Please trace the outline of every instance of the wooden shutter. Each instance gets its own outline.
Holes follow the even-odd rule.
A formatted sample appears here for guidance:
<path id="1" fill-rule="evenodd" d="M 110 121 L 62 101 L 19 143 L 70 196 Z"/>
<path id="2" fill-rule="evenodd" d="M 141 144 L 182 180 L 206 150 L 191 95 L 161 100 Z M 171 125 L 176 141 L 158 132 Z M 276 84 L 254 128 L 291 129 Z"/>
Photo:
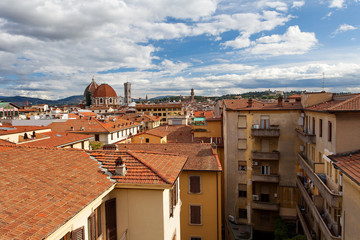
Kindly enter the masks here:
<path id="1" fill-rule="evenodd" d="M 74 240 L 84 240 L 84 227 L 80 227 L 80 228 L 73 230 L 71 235 L 71 239 Z"/>
<path id="2" fill-rule="evenodd" d="M 107 239 L 110 240 L 116 240 L 117 238 L 116 211 L 116 199 L 111 199 L 105 202 L 106 222 L 106 231 Z"/>
<path id="3" fill-rule="evenodd" d="M 193 205 L 191 205 L 190 208 L 190 223 L 193 224 L 201 224 L 201 206 Z"/>
<path id="4" fill-rule="evenodd" d="M 190 176 L 190 193 L 200 193 L 200 176 Z"/>
<path id="5" fill-rule="evenodd" d="M 96 240 L 96 229 L 95 225 L 96 227 L 95 218 L 95 212 L 94 212 L 89 216 L 88 220 L 89 234 L 89 236 L 90 240 Z"/>

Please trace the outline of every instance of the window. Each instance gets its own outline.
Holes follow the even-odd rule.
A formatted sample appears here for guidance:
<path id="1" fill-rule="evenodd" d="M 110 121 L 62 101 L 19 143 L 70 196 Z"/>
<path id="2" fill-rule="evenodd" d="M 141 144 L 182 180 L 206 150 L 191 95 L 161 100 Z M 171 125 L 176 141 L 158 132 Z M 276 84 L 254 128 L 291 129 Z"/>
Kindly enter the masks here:
<path id="1" fill-rule="evenodd" d="M 149 143 L 149 138 L 146 138 L 146 143 Z"/>
<path id="2" fill-rule="evenodd" d="M 238 185 L 239 197 L 245 197 L 246 199 L 247 195 L 247 185 L 245 184 L 240 184 Z"/>
<path id="3" fill-rule="evenodd" d="M 174 205 L 175 207 L 178 201 L 178 182 L 177 180 L 174 184 L 173 188 L 169 191 L 169 201 L 170 217 L 174 216 L 173 215 L 174 207 Z"/>
<path id="4" fill-rule="evenodd" d="M 112 103 L 112 98 L 111 99 L 110 97 L 109 102 Z"/>
<path id="5" fill-rule="evenodd" d="M 246 219 L 247 217 L 247 209 L 243 209 L 239 208 L 239 218 L 242 219 Z"/>
<path id="6" fill-rule="evenodd" d="M 201 193 L 201 177 L 199 176 L 189 176 L 189 193 Z"/>
<path id="7" fill-rule="evenodd" d="M 319 137 L 322 137 L 323 125 L 323 123 L 322 119 L 319 119 Z"/>
<path id="8" fill-rule="evenodd" d="M 103 102 L 103 99 L 102 98 L 98 99 L 100 100 L 100 104 L 104 103 Z"/>
<path id="9" fill-rule="evenodd" d="M 270 175 L 270 166 L 261 166 L 261 174 L 264 175 Z"/>
<path id="10" fill-rule="evenodd" d="M 190 224 L 195 224 L 199 225 L 202 224 L 201 217 L 202 217 L 201 214 L 201 205 L 190 205 Z"/>
<path id="11" fill-rule="evenodd" d="M 328 121 L 328 141 L 331 142 L 332 140 L 332 122 Z"/>
<path id="12" fill-rule="evenodd" d="M 242 163 L 239 163 L 238 166 L 238 171 L 242 171 L 246 172 L 246 164 Z"/>
<path id="13" fill-rule="evenodd" d="M 81 228 L 78 228 L 72 231 L 71 234 L 71 239 L 74 240 L 83 240 L 84 238 L 84 227 L 79 227 Z"/>
<path id="14" fill-rule="evenodd" d="M 119 138 L 119 130 L 117 133 L 117 138 Z"/>
<path id="15" fill-rule="evenodd" d="M 97 134 L 95 134 L 95 141 L 99 141 L 99 135 Z"/>
<path id="16" fill-rule="evenodd" d="M 260 128 L 264 129 L 268 129 L 270 127 L 270 123 L 269 116 L 261 116 L 260 119 Z"/>
<path id="17" fill-rule="evenodd" d="M 101 219 L 101 206 L 100 206 L 89 216 L 88 221 L 89 232 L 90 240 L 95 240 L 102 234 Z"/>
<path id="18" fill-rule="evenodd" d="M 269 194 L 261 194 L 260 196 L 261 200 L 260 198 L 261 202 L 269 202 L 270 198 L 269 200 Z"/>
<path id="19" fill-rule="evenodd" d="M 315 135 L 315 117 L 313 117 L 312 120 L 312 134 Z"/>

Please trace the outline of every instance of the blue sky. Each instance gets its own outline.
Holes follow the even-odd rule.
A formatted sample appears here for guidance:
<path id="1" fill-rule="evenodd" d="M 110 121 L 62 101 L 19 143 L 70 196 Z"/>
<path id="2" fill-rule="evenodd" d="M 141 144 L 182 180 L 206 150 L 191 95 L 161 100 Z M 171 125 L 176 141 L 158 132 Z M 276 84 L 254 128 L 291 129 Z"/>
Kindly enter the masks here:
<path id="1" fill-rule="evenodd" d="M 321 91 L 323 72 L 325 77 L 325 90 L 336 92 L 360 92 L 360 0 L 315 0 L 277 1 L 255 0 L 246 1 L 236 0 L 152 0 L 131 0 L 126 1 L 104 0 L 91 1 L 69 0 L 58 1 L 54 0 L 40 1 L 1 0 L 0 8 L 0 95 L 7 96 L 17 95 L 55 99 L 82 94 L 94 74 L 96 82 L 110 84 L 119 95 L 123 96 L 123 82 L 131 81 L 133 97 L 172 95 L 189 95 L 192 87 L 197 95 L 213 95 L 234 94 L 265 89 Z"/>

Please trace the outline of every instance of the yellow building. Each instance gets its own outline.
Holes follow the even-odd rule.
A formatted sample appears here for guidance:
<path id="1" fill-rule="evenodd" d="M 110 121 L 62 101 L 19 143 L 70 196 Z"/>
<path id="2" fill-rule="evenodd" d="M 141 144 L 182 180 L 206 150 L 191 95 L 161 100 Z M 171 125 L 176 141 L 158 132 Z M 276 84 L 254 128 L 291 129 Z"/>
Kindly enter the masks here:
<path id="1" fill-rule="evenodd" d="M 161 119 L 161 125 L 167 124 L 167 119 L 169 115 L 184 115 L 183 104 L 179 103 L 164 103 L 162 104 L 136 104 L 136 113 L 144 113 L 149 112 L 154 116 L 159 116 Z"/>
<path id="2" fill-rule="evenodd" d="M 141 133 L 139 133 L 132 138 L 132 143 L 166 143 L 167 141 L 167 137 L 170 132 L 166 128 L 162 127 L 158 127 Z"/>
<path id="3" fill-rule="evenodd" d="M 180 190 L 181 208 L 180 217 L 181 239 L 186 240 L 208 239 L 213 240 L 221 239 L 221 173 L 222 169 L 219 161 L 210 144 L 188 143 L 169 143 L 167 144 L 129 144 L 125 145 L 119 144 L 118 147 L 124 149 L 150 151 L 162 153 L 171 153 L 189 156 L 188 160 L 184 167 L 183 171 L 180 176 Z"/>

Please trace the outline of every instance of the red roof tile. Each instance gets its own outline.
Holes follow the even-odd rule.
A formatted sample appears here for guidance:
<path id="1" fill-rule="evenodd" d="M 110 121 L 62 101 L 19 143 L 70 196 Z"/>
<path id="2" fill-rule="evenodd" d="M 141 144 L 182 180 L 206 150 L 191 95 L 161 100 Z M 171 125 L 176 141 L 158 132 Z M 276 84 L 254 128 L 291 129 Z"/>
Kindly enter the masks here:
<path id="1" fill-rule="evenodd" d="M 0 126 L 3 127 L 8 128 L 8 130 L 2 129 L 0 127 L 0 135 L 5 135 L 19 133 L 27 132 L 31 131 L 35 131 L 40 130 L 49 129 L 49 127 L 31 126 Z"/>
<path id="2" fill-rule="evenodd" d="M 86 140 L 87 139 L 91 138 L 93 137 L 88 135 L 82 134 L 77 134 L 69 132 L 56 132 L 52 131 L 50 132 L 42 133 L 37 135 L 42 135 L 46 137 L 39 140 L 35 140 L 26 142 L 22 145 L 30 146 L 34 146 L 55 147 L 59 147 Z"/>
<path id="3" fill-rule="evenodd" d="M 156 153 L 148 151 L 147 152 L 141 151 L 113 151 L 106 150 L 102 151 L 95 151 L 91 152 L 91 156 L 102 162 L 102 167 L 103 167 L 113 174 L 111 178 L 116 180 L 120 183 L 147 184 L 173 184 L 180 173 L 184 165 L 187 160 L 187 156 L 182 156 L 166 153 Z M 118 176 L 114 174 L 115 170 L 115 163 L 119 158 L 125 165 L 127 169 L 127 172 L 125 176 Z"/>
<path id="4" fill-rule="evenodd" d="M 333 160 L 335 165 L 344 173 L 359 185 L 360 185 L 360 149 L 359 151 L 351 153 L 334 155 L 328 156 L 329 158 Z"/>
<path id="5" fill-rule="evenodd" d="M 224 100 L 224 103 L 227 110 L 279 110 L 298 110 L 302 109 L 302 106 L 300 102 L 292 102 L 294 103 L 286 102 L 281 102 L 281 106 L 277 103 L 266 103 L 256 100 L 252 99 L 252 104 L 250 108 L 248 103 L 249 99 L 232 99 L 230 100 Z"/>
<path id="6" fill-rule="evenodd" d="M 95 98 L 98 97 L 113 97 L 117 98 L 117 95 L 113 88 L 110 85 L 106 84 L 101 84 L 101 85 L 97 87 L 93 95 Z"/>
<path id="7" fill-rule="evenodd" d="M 17 239 L 43 239 L 66 222 L 92 201 L 114 184 L 100 171 L 98 163 L 92 160 L 86 152 L 77 150 L 53 149 L 22 147 L 8 147 L 0 146 L 0 201 L 1 205 L 0 212 L 0 239 L 15 239 L 14 233 L 18 233 Z"/>
<path id="8" fill-rule="evenodd" d="M 306 108 L 306 110 L 321 111 L 331 111 L 329 112 L 338 111 L 360 111 L 360 94 L 357 94 L 348 99 L 340 100 L 334 100 L 323 103 L 313 106 Z"/>
<path id="9" fill-rule="evenodd" d="M 179 143 L 157 144 L 148 143 L 146 144 L 117 144 L 118 148 L 124 150 L 136 150 L 151 151 L 161 153 L 169 153 L 182 155 L 189 156 L 189 158 L 185 165 L 184 170 L 193 170 L 216 171 L 221 171 L 222 169 L 219 160 L 216 155 L 213 154 L 212 149 L 210 144 L 190 143 Z"/>

